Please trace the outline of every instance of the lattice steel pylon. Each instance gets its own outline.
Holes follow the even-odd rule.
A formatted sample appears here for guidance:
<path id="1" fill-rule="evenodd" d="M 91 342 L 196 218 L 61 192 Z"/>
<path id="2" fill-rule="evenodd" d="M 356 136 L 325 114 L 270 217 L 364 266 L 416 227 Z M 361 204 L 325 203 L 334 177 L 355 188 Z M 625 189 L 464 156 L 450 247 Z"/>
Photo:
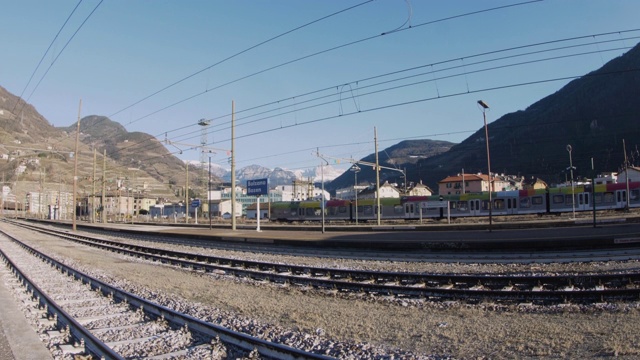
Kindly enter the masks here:
<path id="1" fill-rule="evenodd" d="M 203 119 L 198 120 L 198 125 L 202 126 L 201 133 L 201 140 L 200 142 L 201 146 L 200 161 L 202 173 L 202 177 L 203 181 L 209 177 L 204 175 L 208 172 L 206 164 L 207 160 L 207 152 L 203 150 L 207 147 L 208 141 L 208 128 L 212 120 Z"/>

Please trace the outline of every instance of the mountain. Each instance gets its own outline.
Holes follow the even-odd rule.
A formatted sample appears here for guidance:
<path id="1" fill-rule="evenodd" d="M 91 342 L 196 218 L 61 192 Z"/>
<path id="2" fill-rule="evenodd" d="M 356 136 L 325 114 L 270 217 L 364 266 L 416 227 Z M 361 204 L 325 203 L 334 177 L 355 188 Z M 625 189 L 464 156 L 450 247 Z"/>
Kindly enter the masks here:
<path id="1" fill-rule="evenodd" d="M 575 177 L 591 177 L 594 172 L 617 172 L 624 163 L 625 152 L 623 146 L 623 138 L 627 149 L 633 157 L 632 162 L 639 162 L 638 151 L 640 144 L 640 102 L 637 97 L 640 92 L 640 44 L 632 49 L 621 56 L 610 61 L 599 69 L 572 81 L 555 93 L 536 102 L 524 110 L 504 115 L 488 126 L 492 172 L 538 177 L 551 184 L 565 181 L 567 169 L 572 161 L 574 168 Z M 487 160 L 484 127 L 442 155 L 419 161 L 415 167 L 411 167 L 409 174 L 422 174 L 430 187 L 445 177 L 460 172 L 462 168 L 469 172 L 487 172 Z M 571 145 L 571 154 L 567 149 L 567 145 Z M 590 170 L 593 158 L 594 171 Z"/>
<path id="2" fill-rule="evenodd" d="M 61 137 L 63 132 L 56 130 L 32 105 L 27 104 L 16 96 L 12 94 L 4 88 L 0 86 L 0 144 L 35 143 L 46 143 L 51 139 L 55 139 Z"/>
<path id="3" fill-rule="evenodd" d="M 128 132 L 122 125 L 103 116 L 91 115 L 81 119 L 80 123 L 81 141 L 86 144 L 102 151 L 106 150 L 107 155 L 116 161 L 123 167 L 140 170 L 156 180 L 165 183 L 174 185 L 184 183 L 186 178 L 184 162 L 169 152 L 165 146 L 156 138 L 146 133 L 140 132 Z M 190 187 L 203 188 L 207 185 L 208 179 L 203 179 L 202 172 L 197 171 L 195 166 L 189 166 L 193 172 L 190 176 Z M 68 127 L 59 128 L 69 133 L 75 132 L 77 122 Z M 211 182 L 222 182 L 219 178 L 214 176 Z"/>
<path id="4" fill-rule="evenodd" d="M 624 165 L 625 151 L 631 165 L 640 163 L 640 100 L 640 45 L 637 45 L 625 54 L 610 61 L 599 69 L 572 81 L 556 92 L 534 103 L 524 110 L 504 115 L 488 125 L 491 167 L 492 172 L 540 178 L 550 184 L 564 182 L 567 178 L 567 170 L 571 164 L 575 167 L 574 174 L 576 178 L 591 178 L 594 173 L 618 172 Z M 487 173 L 487 156 L 484 126 L 464 141 L 436 155 L 405 163 L 409 182 L 421 181 L 435 190 L 439 181 L 448 176 L 464 171 L 468 173 Z M 353 185 L 353 175 L 345 173 L 330 185 L 333 189 Z M 375 182 L 375 174 L 371 169 L 358 173 L 359 180 Z M 400 183 L 402 174 L 381 171 L 381 180 L 388 178 Z M 382 166 L 384 157 L 386 150 L 379 153 Z M 571 154 L 567 149 L 567 145 L 571 145 Z M 373 154 L 366 158 L 370 161 Z"/>
<path id="5" fill-rule="evenodd" d="M 247 180 L 264 178 L 268 179 L 270 187 L 281 185 L 291 185 L 295 179 L 304 181 L 309 180 L 315 183 L 320 183 L 322 176 L 320 166 L 310 170 L 289 170 L 278 167 L 271 169 L 258 165 L 252 165 L 236 170 L 236 182 L 243 186 Z M 325 182 L 329 182 L 339 176 L 341 172 L 330 166 L 325 166 L 323 170 Z M 231 182 L 231 175 L 230 171 L 226 171 L 221 177 L 224 182 Z M 218 172 L 222 168 L 218 168 Z"/>
<path id="6" fill-rule="evenodd" d="M 382 168 L 380 172 L 380 183 L 387 181 L 393 183 L 404 184 L 402 169 L 407 169 L 407 177 L 409 181 L 418 182 L 423 179 L 422 173 L 418 174 L 412 172 L 416 172 L 416 165 L 423 159 L 427 159 L 447 152 L 456 144 L 446 141 L 424 139 L 422 140 L 406 140 L 378 152 L 378 157 L 379 165 L 383 167 L 397 169 L 393 170 Z M 353 186 L 355 179 L 354 173 L 350 171 L 346 171 L 330 183 L 327 187 L 330 191 L 341 188 Z M 359 165 L 360 170 L 357 176 L 358 180 L 358 184 L 375 184 L 376 180 L 376 173 L 373 166 Z M 375 154 L 371 154 L 359 160 L 365 162 L 375 164 Z"/>

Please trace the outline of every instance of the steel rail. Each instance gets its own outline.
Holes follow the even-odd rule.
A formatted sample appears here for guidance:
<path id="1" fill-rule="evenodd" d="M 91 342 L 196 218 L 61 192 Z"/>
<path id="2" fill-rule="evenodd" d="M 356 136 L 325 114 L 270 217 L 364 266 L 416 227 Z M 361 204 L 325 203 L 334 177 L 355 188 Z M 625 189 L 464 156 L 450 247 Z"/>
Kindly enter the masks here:
<path id="1" fill-rule="evenodd" d="M 1 249 L 0 256 L 13 273 L 32 296 L 38 303 L 40 307 L 46 308 L 47 314 L 54 316 L 57 320 L 57 328 L 61 329 L 68 326 L 71 334 L 76 341 L 80 342 L 84 341 L 85 352 L 103 359 L 125 359 L 114 351 L 103 342 L 96 337 L 87 329 L 79 323 L 46 294 L 26 275 L 19 268 Z M 13 240 L 16 241 L 12 236 L 2 231 L 3 234 Z"/>
<path id="2" fill-rule="evenodd" d="M 215 272 L 283 284 L 293 284 L 323 289 L 426 298 L 430 299 L 480 301 L 484 299 L 511 301 L 563 302 L 569 300 L 584 302 L 610 300 L 634 300 L 640 298 L 640 273 L 568 275 L 551 276 L 511 275 L 468 275 L 411 273 L 332 269 L 224 258 L 151 248 L 82 235 L 44 229 L 27 225 L 23 225 L 41 231 L 79 243 L 158 262 L 196 270 Z"/>
<path id="3" fill-rule="evenodd" d="M 301 359 L 334 359 L 331 357 L 306 351 L 281 344 L 275 343 L 204 321 L 191 316 L 177 312 L 164 306 L 159 305 L 101 281 L 61 263 L 41 252 L 27 245 L 4 231 L 0 230 L 5 235 L 31 253 L 49 263 L 55 268 L 65 271 L 69 275 L 91 286 L 92 290 L 98 290 L 106 296 L 112 296 L 115 300 L 124 301 L 137 308 L 141 308 L 149 315 L 155 318 L 163 317 L 168 321 L 181 327 L 186 326 L 191 330 L 207 336 L 214 337 L 218 336 L 223 341 L 249 351 L 257 349 L 260 354 L 271 358 L 296 360 Z M 71 317 L 65 313 L 66 317 L 73 321 Z M 113 359 L 120 359 L 123 357 L 116 357 Z"/>

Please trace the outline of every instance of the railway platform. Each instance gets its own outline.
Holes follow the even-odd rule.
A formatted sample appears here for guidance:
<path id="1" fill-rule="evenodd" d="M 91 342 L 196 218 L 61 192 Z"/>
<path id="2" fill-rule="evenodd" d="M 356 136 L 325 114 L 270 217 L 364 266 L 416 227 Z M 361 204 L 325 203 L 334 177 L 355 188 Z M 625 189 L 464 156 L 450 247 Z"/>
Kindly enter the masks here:
<path id="1" fill-rule="evenodd" d="M 323 233 L 321 224 L 295 225 L 274 225 L 266 223 L 257 231 L 255 223 L 237 225 L 236 230 L 232 230 L 230 224 L 211 226 L 204 224 L 138 224 L 106 223 L 108 224 L 78 222 L 78 229 L 87 228 L 100 228 L 124 233 L 141 234 L 155 233 L 170 237 L 187 237 L 191 239 L 269 244 L 293 246 L 403 250 L 421 249 L 444 250 L 504 250 L 527 249 L 581 248 L 628 247 L 640 246 L 640 220 L 636 217 L 618 217 L 599 218 L 595 223 L 586 218 L 581 219 L 522 222 L 496 223 L 489 228 L 488 223 L 422 225 L 416 224 L 358 225 L 326 225 Z"/>
<path id="2" fill-rule="evenodd" d="M 10 360 L 53 359 L 50 352 L 31 325 L 28 322 L 23 313 L 18 307 L 16 301 L 5 286 L 5 281 L 7 274 L 0 273 L 0 360 Z"/>

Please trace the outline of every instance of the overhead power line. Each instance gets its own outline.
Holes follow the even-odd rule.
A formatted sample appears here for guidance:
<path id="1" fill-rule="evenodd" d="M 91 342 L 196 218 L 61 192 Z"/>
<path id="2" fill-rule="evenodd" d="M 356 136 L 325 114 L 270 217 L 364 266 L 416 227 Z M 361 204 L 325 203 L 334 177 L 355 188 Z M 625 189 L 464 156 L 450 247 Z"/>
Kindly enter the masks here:
<path id="1" fill-rule="evenodd" d="M 463 73 L 437 78 L 402 85 L 403 87 L 410 86 L 427 82 L 439 80 L 455 76 L 465 76 L 472 73 L 490 71 L 513 66 L 537 62 L 553 60 L 570 56 L 576 56 L 594 53 L 592 52 L 583 52 L 585 53 L 574 54 L 535 60 L 509 64 L 504 65 L 491 68 L 487 68 L 469 72 L 469 71 Z M 196 133 L 200 132 L 195 130 L 178 136 L 175 141 L 181 141 L 193 139 Z M 392 90 L 399 88 L 398 86 L 388 88 L 367 93 L 362 93 L 358 95 L 358 97 L 365 96 L 375 93 L 379 93 Z M 495 59 L 480 61 L 476 63 L 468 64 L 467 66 L 510 58 L 517 57 L 518 55 L 504 57 Z M 242 123 L 238 126 L 246 125 L 248 124 L 286 114 L 281 113 L 277 115 L 264 117 L 263 118 Z M 310 108 L 333 103 L 341 100 L 335 100 L 303 108 L 296 108 L 296 111 L 301 111 Z M 563 49 L 572 48 L 576 46 L 574 45 L 569 46 L 527 53 L 530 54 L 552 51 Z M 432 73 L 427 71 L 427 73 L 417 74 L 400 78 L 403 80 L 414 77 Z M 143 145 L 139 143 L 129 145 L 130 148 Z M 388 80 L 377 84 L 384 84 L 397 80 Z M 189 128 L 194 125 L 180 127 L 178 130 Z M 621 50 L 619 49 L 608 49 L 603 51 L 617 50 Z M 322 96 L 315 99 L 325 98 L 328 96 Z M 460 66 L 455 66 L 448 69 L 454 69 Z M 217 131 L 228 129 L 228 127 L 226 127 Z M 378 78 L 381 76 L 371 77 L 372 78 Z M 447 69 L 442 69 L 437 71 L 443 71 Z M 190 135 L 194 135 L 193 137 L 186 137 Z M 252 114 L 245 119 L 253 116 Z M 337 96 L 333 94 L 329 96 Z M 398 72 L 393 72 L 397 74 Z M 371 86 L 366 86 L 366 88 Z"/>
<path id="2" fill-rule="evenodd" d="M 466 13 L 430 21 L 413 26 L 395 30 L 387 33 L 383 33 L 354 41 L 323 50 L 269 67 L 227 82 L 204 90 L 175 102 L 166 106 L 129 122 L 128 124 L 132 124 L 173 107 L 203 95 L 211 91 L 216 90 L 252 77 L 304 60 L 323 54 L 385 36 L 398 33 L 402 31 L 414 29 L 419 27 L 449 20 L 478 14 L 523 5 L 539 2 L 543 0 L 532 0 L 513 4 L 490 8 Z M 134 105 L 132 105 L 113 114 L 114 115 L 123 111 Z M 156 95 L 152 93 L 149 97 Z"/>
<path id="3" fill-rule="evenodd" d="M 179 84 L 193 77 L 230 60 L 236 57 L 270 42 L 311 25 L 337 15 L 359 7 L 372 2 L 374 0 L 368 0 L 361 3 L 346 8 L 322 17 L 289 30 L 258 43 L 225 58 L 215 63 L 193 73 L 164 87 L 129 105 L 108 116 L 110 117 L 114 116 L 149 99 L 150 98 L 163 92 L 174 86 Z"/>
<path id="4" fill-rule="evenodd" d="M 68 22 L 75 12 L 83 0 L 80 0 L 76 5 L 62 25 L 42 56 L 42 57 L 38 63 L 22 91 L 20 94 L 18 99 L 12 108 L 11 113 L 13 113 L 20 100 L 23 97 L 24 93 L 30 84 L 37 71 L 44 60 L 47 54 Z"/>
<path id="5" fill-rule="evenodd" d="M 28 101 L 35 92 L 50 70 L 61 55 L 76 35 L 102 3 L 105 0 L 100 0 L 100 1 L 78 27 L 72 35 L 65 44 L 62 49 L 57 55 L 46 70 L 30 94 L 24 102 L 23 107 L 25 106 Z"/>

